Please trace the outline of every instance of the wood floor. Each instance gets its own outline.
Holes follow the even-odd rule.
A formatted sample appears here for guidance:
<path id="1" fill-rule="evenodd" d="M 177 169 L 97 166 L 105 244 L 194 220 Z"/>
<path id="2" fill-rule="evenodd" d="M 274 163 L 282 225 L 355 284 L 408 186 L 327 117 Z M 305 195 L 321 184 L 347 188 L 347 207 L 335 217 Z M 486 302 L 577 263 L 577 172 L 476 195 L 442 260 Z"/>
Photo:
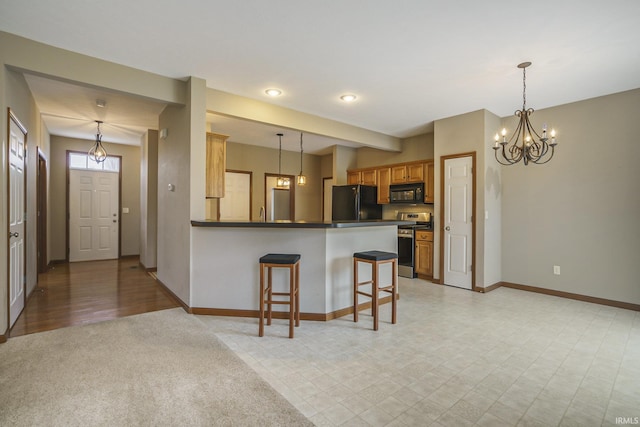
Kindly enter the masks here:
<path id="1" fill-rule="evenodd" d="M 39 275 L 37 287 L 30 296 L 25 308 L 10 331 L 12 337 L 61 328 L 73 325 L 92 323 L 148 312 L 171 308 L 179 306 L 171 295 L 161 286 L 139 265 L 137 256 L 118 260 L 56 264 L 46 273 Z"/>

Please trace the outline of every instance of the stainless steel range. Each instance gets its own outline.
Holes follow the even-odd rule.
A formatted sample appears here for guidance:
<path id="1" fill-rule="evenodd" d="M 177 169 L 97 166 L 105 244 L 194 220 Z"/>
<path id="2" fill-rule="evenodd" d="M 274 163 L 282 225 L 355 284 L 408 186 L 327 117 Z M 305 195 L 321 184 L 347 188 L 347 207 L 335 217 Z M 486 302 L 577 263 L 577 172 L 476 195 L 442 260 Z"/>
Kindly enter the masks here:
<path id="1" fill-rule="evenodd" d="M 423 229 L 432 230 L 432 217 L 430 212 L 400 212 L 396 215 L 398 220 L 405 220 L 416 221 L 415 225 L 398 226 L 398 275 L 402 277 L 412 278 L 416 277 L 414 270 L 415 262 L 415 229 Z"/>

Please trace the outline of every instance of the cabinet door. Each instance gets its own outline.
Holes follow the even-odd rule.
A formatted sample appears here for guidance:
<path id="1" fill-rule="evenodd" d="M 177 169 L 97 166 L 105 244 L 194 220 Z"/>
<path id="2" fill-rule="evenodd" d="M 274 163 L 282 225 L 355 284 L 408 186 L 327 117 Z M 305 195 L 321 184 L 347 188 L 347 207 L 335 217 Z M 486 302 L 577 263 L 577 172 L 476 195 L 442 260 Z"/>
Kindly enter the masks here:
<path id="1" fill-rule="evenodd" d="M 361 174 L 359 171 L 355 171 L 349 172 L 348 170 L 347 175 L 347 184 L 349 185 L 353 185 L 360 184 L 361 182 Z"/>
<path id="2" fill-rule="evenodd" d="M 424 189 L 424 203 L 434 203 L 434 165 L 433 161 L 431 161 L 424 164 L 424 180 L 425 184 Z"/>
<path id="3" fill-rule="evenodd" d="M 390 183 L 391 168 L 381 168 L 377 169 L 378 195 L 378 204 L 388 204 L 390 201 L 390 191 L 389 187 Z"/>
<path id="4" fill-rule="evenodd" d="M 415 260 L 415 269 L 416 273 L 423 275 L 429 276 L 433 276 L 433 242 L 427 241 L 416 241 Z"/>
<path id="5" fill-rule="evenodd" d="M 364 185 L 377 186 L 376 171 L 375 169 L 369 169 L 371 170 L 367 170 L 361 171 L 361 183 Z"/>
<path id="6" fill-rule="evenodd" d="M 213 133 L 207 133 L 206 148 L 206 198 L 224 198 L 226 163 L 226 141 L 229 136 Z"/>
<path id="7" fill-rule="evenodd" d="M 416 182 L 424 182 L 424 165 L 422 162 L 417 164 L 410 164 L 406 166 L 406 181 L 411 183 Z"/>
<path id="8" fill-rule="evenodd" d="M 401 184 L 406 182 L 406 168 L 403 164 L 402 166 L 395 166 L 391 168 L 391 184 Z"/>

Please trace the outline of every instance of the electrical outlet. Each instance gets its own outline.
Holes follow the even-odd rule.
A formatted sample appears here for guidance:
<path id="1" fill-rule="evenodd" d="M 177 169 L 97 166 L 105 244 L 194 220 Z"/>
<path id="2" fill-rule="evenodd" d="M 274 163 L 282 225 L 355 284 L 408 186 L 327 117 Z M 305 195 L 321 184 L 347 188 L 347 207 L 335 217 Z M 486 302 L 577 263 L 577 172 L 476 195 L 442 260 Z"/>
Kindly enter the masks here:
<path id="1" fill-rule="evenodd" d="M 560 266 L 554 265 L 553 267 L 553 271 L 554 275 L 559 275 L 561 274 L 560 270 Z"/>

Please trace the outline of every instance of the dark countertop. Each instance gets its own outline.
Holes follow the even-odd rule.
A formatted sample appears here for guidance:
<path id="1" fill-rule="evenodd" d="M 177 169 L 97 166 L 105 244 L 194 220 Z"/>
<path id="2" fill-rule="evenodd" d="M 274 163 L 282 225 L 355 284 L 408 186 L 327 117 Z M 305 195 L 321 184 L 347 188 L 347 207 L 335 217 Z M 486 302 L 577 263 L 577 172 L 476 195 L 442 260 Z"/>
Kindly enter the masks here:
<path id="1" fill-rule="evenodd" d="M 415 221 L 383 220 L 344 221 L 326 222 L 293 221 L 283 220 L 262 222 L 258 221 L 243 221 L 239 222 L 229 221 L 192 220 L 191 225 L 195 227 L 218 227 L 227 228 L 231 227 L 244 228 L 305 228 L 324 229 L 381 226 L 414 225 Z"/>

